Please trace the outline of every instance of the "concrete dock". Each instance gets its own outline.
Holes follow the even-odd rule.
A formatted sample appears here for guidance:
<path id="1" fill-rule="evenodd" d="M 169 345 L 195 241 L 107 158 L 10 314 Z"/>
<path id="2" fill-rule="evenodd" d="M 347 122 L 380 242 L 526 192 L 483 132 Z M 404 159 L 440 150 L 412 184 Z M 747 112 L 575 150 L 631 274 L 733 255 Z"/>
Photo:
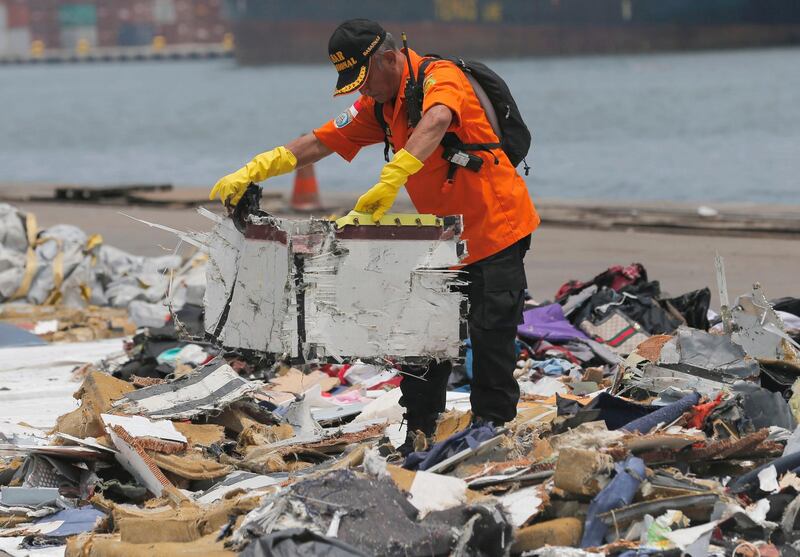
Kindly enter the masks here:
<path id="1" fill-rule="evenodd" d="M 676 204 L 612 204 L 595 202 L 593 212 L 589 201 L 542 200 L 536 203 L 544 221 L 533 237 L 533 248 L 525 260 L 530 292 L 538 300 L 552 299 L 559 286 L 569 279 L 588 280 L 611 265 L 641 262 L 652 278 L 661 280 L 663 290 L 675 295 L 707 286 L 712 288 L 713 304 L 717 304 L 714 256 L 717 251 L 725 258 L 729 290 L 733 297 L 748 290 L 754 281 L 760 282 L 770 297 L 797 296 L 797 278 L 800 274 L 800 206 L 759 206 L 746 204 L 714 206 L 719 213 L 717 218 L 697 216 L 697 206 Z M 206 188 L 178 188 L 171 192 L 155 192 L 150 197 L 173 202 L 164 204 L 108 205 L 94 203 L 43 201 L 25 201 L 18 196 L 26 191 L 0 187 L 0 197 L 22 209 L 36 214 L 40 228 L 62 223 L 77 225 L 90 233 L 101 233 L 108 244 L 142 255 L 160 255 L 174 250 L 178 240 L 172 235 L 123 217 L 123 213 L 145 220 L 181 229 L 206 230 L 210 223 L 185 204 L 201 201 L 207 194 Z M 314 214 L 320 216 L 346 213 L 358 197 L 357 193 L 347 194 L 322 192 L 326 209 Z M 286 213 L 286 203 L 277 195 L 289 193 L 266 190 L 262 206 L 274 213 Z M 394 211 L 413 211 L 406 197 L 400 197 Z M 733 229 L 726 231 L 723 225 L 726 219 Z M 218 203 L 211 203 L 206 206 L 222 210 Z"/>
<path id="2" fill-rule="evenodd" d="M 168 45 L 161 48 L 155 48 L 149 45 L 145 46 L 117 47 L 94 47 L 84 52 L 80 52 L 70 49 L 46 49 L 40 53 L 10 54 L 0 54 L 0 65 L 58 64 L 149 61 L 208 59 L 233 57 L 233 49 L 229 46 L 218 44 L 181 44 L 179 45 Z"/>

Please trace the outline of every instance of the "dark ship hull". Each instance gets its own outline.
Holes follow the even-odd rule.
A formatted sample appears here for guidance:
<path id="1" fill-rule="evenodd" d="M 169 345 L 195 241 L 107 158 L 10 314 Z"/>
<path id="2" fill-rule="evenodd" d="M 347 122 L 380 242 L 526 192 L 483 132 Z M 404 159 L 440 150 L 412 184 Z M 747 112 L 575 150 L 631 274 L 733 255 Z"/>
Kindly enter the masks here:
<path id="1" fill-rule="evenodd" d="M 542 55 L 627 52 L 769 46 L 800 43 L 800 0 L 406 0 L 401 3 L 371 0 L 229 0 L 227 6 L 235 37 L 237 59 L 243 64 L 326 61 L 328 36 L 339 22 L 352 17 L 364 17 L 376 20 L 395 35 L 404 30 L 417 51 L 469 57 L 497 58 Z"/>

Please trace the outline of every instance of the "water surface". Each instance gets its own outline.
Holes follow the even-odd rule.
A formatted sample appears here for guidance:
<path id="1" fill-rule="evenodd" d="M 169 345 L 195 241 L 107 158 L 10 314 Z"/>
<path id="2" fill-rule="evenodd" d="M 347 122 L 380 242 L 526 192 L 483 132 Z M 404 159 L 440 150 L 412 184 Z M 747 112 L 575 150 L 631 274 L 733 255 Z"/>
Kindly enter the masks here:
<path id="1" fill-rule="evenodd" d="M 509 60 L 491 62 L 492 67 L 507 79 L 534 134 L 535 147 L 528 160 L 534 168 L 527 180 L 533 196 L 639 200 L 800 202 L 800 48 L 673 54 Z M 230 60 L 213 61 L 10 67 L 0 67 L 0 183 L 13 181 L 104 184 L 167 182 L 183 185 L 211 185 L 220 176 L 239 167 L 254 154 L 283 143 L 333 117 L 352 102 L 352 97 L 330 98 L 336 74 L 329 65 L 239 68 Z M 366 149 L 349 165 L 334 155 L 318 167 L 322 187 L 341 191 L 362 190 L 373 184 L 383 162 L 381 148 Z M 277 179 L 275 185 L 289 185 L 288 177 Z"/>

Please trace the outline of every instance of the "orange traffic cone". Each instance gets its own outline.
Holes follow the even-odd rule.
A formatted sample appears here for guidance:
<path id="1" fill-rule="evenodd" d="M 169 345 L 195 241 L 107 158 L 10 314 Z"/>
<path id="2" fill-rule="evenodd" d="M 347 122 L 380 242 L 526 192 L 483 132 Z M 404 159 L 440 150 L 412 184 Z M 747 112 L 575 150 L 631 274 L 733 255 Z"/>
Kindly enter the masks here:
<path id="1" fill-rule="evenodd" d="M 319 196 L 318 186 L 314 171 L 313 164 L 308 165 L 297 169 L 295 177 L 290 205 L 293 210 L 300 211 L 307 211 L 318 210 L 322 208 Z"/>

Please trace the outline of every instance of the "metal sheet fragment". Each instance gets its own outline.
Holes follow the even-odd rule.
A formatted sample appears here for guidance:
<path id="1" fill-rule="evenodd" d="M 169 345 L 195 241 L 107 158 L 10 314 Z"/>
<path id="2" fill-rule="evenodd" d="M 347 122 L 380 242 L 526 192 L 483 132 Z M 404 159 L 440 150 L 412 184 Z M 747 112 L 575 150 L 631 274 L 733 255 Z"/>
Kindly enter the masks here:
<path id="1" fill-rule="evenodd" d="M 229 222 L 218 222 L 206 241 L 210 261 L 207 281 L 211 285 L 206 296 L 206 331 L 228 347 L 249 349 L 303 359 L 386 358 L 402 361 L 417 358 L 457 358 L 465 332 L 463 321 L 465 295 L 456 289 L 462 284 L 456 267 L 464 253 L 459 239 L 460 217 L 437 219 L 439 226 L 347 226 L 338 230 L 333 222 L 322 220 L 297 220 L 262 216 L 250 218 L 244 238 Z"/>

